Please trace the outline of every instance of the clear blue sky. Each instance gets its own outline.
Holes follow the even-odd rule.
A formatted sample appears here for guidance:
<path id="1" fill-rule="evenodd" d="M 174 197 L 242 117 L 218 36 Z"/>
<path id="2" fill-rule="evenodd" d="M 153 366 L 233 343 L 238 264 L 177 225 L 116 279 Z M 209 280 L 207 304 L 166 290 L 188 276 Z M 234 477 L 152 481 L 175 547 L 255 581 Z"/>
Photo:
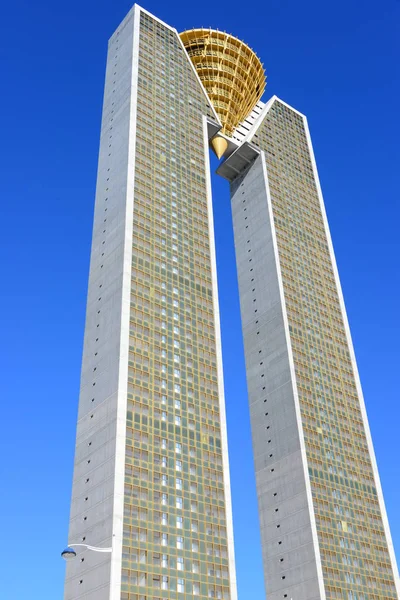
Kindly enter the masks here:
<path id="1" fill-rule="evenodd" d="M 76 417 L 97 158 L 107 40 L 132 5 L 126 0 L 71 0 L 64 2 L 23 0 L 3 3 L 1 14 L 1 208 L 2 212 L 0 325 L 2 344 L 1 482 L 0 507 L 1 530 L 0 593 L 1 600 L 53 600 L 62 598 L 64 566 L 59 554 L 67 538 Z M 265 98 L 275 94 L 308 115 L 357 355 L 395 546 L 400 553 L 399 480 L 398 440 L 400 419 L 399 384 L 399 188 L 400 2 L 395 0 L 371 1 L 264 0 L 260 2 L 165 2 L 148 0 L 143 6 L 179 30 L 199 26 L 216 26 L 243 39 L 261 55 L 269 78 Z M 228 188 L 224 180 L 214 180 L 214 194 L 221 309 L 239 595 L 241 599 L 263 600 L 264 596 L 237 287 Z"/>

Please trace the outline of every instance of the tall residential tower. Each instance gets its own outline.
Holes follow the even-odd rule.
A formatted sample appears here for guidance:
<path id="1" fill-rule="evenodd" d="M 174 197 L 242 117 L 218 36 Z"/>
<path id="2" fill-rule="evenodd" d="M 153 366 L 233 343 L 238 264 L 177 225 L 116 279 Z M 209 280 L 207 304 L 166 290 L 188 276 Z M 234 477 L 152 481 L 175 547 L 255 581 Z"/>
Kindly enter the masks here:
<path id="1" fill-rule="evenodd" d="M 384 600 L 398 600 L 398 574 L 374 454 L 306 119 L 300 113 L 275 97 L 266 104 L 260 101 L 266 84 L 263 66 L 254 52 L 238 39 L 218 31 L 199 29 L 179 33 L 135 4 L 109 41 L 81 382 L 69 539 L 69 543 L 113 548 L 111 553 L 83 552 L 67 565 L 65 600 L 237 599 L 209 161 L 209 145 L 223 160 L 217 172 L 230 181 L 265 577 L 268 600 Z"/>

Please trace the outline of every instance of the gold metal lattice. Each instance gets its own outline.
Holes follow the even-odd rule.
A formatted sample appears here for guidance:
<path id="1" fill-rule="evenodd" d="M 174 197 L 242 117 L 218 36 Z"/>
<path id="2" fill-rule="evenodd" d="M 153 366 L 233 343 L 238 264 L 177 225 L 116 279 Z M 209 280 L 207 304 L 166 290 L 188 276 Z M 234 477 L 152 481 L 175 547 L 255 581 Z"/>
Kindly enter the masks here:
<path id="1" fill-rule="evenodd" d="M 263 94 L 266 84 L 264 68 L 259 58 L 248 46 L 238 39 L 221 31 L 209 29 L 192 29 L 181 33 L 180 37 L 191 60 L 194 65 L 216 111 L 221 120 L 222 126 L 221 133 L 230 137 L 235 129 L 249 114 Z"/>

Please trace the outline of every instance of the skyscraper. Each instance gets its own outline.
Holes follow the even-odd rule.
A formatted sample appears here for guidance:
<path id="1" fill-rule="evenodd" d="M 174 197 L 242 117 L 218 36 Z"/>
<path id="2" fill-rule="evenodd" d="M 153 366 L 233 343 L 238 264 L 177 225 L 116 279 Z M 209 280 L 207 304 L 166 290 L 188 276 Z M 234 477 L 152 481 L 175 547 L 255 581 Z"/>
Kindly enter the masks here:
<path id="1" fill-rule="evenodd" d="M 253 444 L 265 579 L 268 599 L 318 600 L 329 599 L 362 600 L 397 599 L 399 595 L 397 568 L 353 348 L 306 117 L 274 96 L 264 106 L 258 105 L 259 116 L 239 147 L 219 166 L 219 173 L 231 182 L 231 195 Z"/>
<path id="2" fill-rule="evenodd" d="M 65 600 L 149 600 L 192 597 L 237 600 L 236 585 L 209 161 L 209 144 L 223 160 L 218 172 L 230 181 L 266 586 L 268 598 L 369 600 L 398 598 L 396 564 L 306 121 L 302 115 L 275 97 L 266 104 L 260 101 L 266 83 L 263 68 L 256 54 L 237 38 L 212 30 L 177 31 L 135 5 L 109 41 L 85 331 L 69 539 L 70 543 L 113 548 L 111 553 L 84 552 L 67 565 Z"/>

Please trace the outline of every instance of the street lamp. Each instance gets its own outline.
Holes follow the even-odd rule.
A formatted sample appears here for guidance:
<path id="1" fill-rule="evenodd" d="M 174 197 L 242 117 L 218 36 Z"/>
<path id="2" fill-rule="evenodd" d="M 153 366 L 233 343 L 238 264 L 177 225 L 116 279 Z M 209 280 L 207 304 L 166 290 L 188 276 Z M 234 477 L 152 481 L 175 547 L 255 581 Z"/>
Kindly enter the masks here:
<path id="1" fill-rule="evenodd" d="M 85 544 L 78 543 L 69 546 L 64 549 L 61 554 L 61 557 L 67 561 L 71 560 L 75 558 L 77 554 L 74 547 L 83 547 L 87 550 L 96 551 L 94 552 L 111 553 L 113 548 L 104 548 L 96 547 Z"/>

